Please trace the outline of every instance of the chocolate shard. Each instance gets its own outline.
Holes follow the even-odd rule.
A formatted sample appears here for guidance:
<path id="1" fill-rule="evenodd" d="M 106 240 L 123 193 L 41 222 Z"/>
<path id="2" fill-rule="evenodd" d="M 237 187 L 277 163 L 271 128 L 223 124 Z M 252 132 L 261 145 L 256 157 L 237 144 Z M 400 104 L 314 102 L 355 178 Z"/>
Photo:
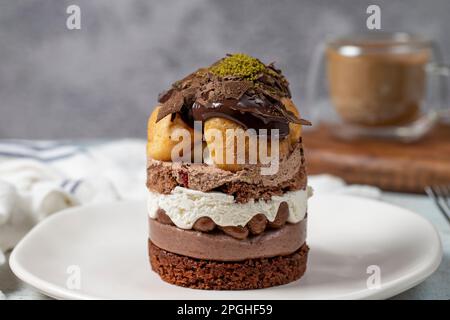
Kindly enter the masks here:
<path id="1" fill-rule="evenodd" d="M 221 82 L 216 79 L 214 79 L 202 86 L 199 91 L 200 91 L 199 97 L 201 97 L 196 100 L 200 103 L 204 104 L 204 105 L 208 104 L 208 101 L 213 101 L 217 102 L 222 100 L 226 97 L 223 92 L 223 86 Z M 204 101 L 199 101 L 202 100 Z"/>
<path id="2" fill-rule="evenodd" d="M 299 118 L 292 112 L 286 109 L 284 105 L 280 102 L 281 103 L 275 103 L 273 106 L 280 114 L 290 122 L 291 122 L 298 124 L 311 126 L 311 122 L 301 118 Z"/>
<path id="3" fill-rule="evenodd" d="M 252 82 L 248 81 L 242 81 L 232 80 L 230 81 L 224 81 L 222 85 L 223 89 L 223 93 L 227 98 L 239 100 L 242 96 L 248 89 L 252 87 Z"/>
<path id="4" fill-rule="evenodd" d="M 258 76 L 258 80 L 265 84 L 269 86 L 273 86 L 275 83 L 275 79 L 273 77 L 267 76 L 269 75 L 262 73 L 264 74 L 262 74 Z"/>
<path id="5" fill-rule="evenodd" d="M 183 105 L 184 101 L 183 94 L 179 91 L 175 91 L 165 103 L 163 103 L 158 113 L 158 115 L 156 121 L 157 122 L 159 121 L 165 117 L 170 114 L 176 113 L 180 111 Z"/>
<path id="6" fill-rule="evenodd" d="M 281 70 L 275 67 L 275 61 L 272 62 L 267 65 L 267 69 L 268 68 L 272 70 L 276 73 L 280 75 L 281 77 L 282 73 Z"/>
<path id="7" fill-rule="evenodd" d="M 160 103 L 164 103 L 170 98 L 174 91 L 174 88 L 171 88 L 171 89 L 161 92 L 158 96 L 158 102 Z"/>
<path id="8" fill-rule="evenodd" d="M 185 100 L 191 100 L 195 99 L 196 94 L 197 92 L 197 88 L 191 87 L 182 91 L 182 94 Z"/>
<path id="9" fill-rule="evenodd" d="M 312 123 L 309 121 L 305 119 L 301 118 L 300 119 L 300 124 L 308 126 L 312 126 Z"/>

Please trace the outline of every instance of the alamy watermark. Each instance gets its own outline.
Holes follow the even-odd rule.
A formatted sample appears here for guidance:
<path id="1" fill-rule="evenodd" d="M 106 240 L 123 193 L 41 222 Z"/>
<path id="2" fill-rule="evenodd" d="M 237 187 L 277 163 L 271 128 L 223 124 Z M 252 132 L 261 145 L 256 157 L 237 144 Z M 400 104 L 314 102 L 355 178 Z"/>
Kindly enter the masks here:
<path id="1" fill-rule="evenodd" d="M 369 30 L 380 30 L 381 28 L 381 10 L 380 6 L 376 5 L 369 5 L 366 10 L 366 13 L 369 14 L 369 15 L 366 21 L 366 25 Z"/>
<path id="2" fill-rule="evenodd" d="M 366 270 L 366 273 L 370 275 L 367 279 L 366 281 L 366 285 L 368 289 L 380 289 L 381 287 L 381 268 L 377 265 L 369 265 Z"/>
<path id="3" fill-rule="evenodd" d="M 68 16 L 66 20 L 66 26 L 68 30 L 80 30 L 81 28 L 81 8 L 77 5 L 69 5 L 66 9 L 66 14 L 67 12 Z"/>
<path id="4" fill-rule="evenodd" d="M 81 270 L 80 266 L 76 265 L 69 265 L 66 270 L 66 274 L 68 275 L 66 281 L 66 287 L 71 290 L 80 290 L 81 288 Z"/>

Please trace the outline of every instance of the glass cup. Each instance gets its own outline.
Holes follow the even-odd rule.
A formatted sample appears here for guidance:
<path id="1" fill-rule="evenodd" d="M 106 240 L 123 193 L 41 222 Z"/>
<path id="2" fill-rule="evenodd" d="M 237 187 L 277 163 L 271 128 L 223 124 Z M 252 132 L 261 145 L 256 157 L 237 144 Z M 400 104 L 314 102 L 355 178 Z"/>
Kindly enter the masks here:
<path id="1" fill-rule="evenodd" d="M 416 36 L 403 33 L 370 33 L 372 34 L 348 36 L 327 41 L 319 47 L 310 69 L 307 87 L 307 103 L 312 121 L 325 123 L 334 128 L 330 131 L 343 138 L 352 138 L 360 136 L 369 136 L 398 139 L 408 141 L 415 140 L 426 134 L 433 126 L 437 120 L 447 112 L 448 67 L 442 64 L 439 50 L 432 41 Z M 319 98 L 324 91 L 328 99 Z"/>

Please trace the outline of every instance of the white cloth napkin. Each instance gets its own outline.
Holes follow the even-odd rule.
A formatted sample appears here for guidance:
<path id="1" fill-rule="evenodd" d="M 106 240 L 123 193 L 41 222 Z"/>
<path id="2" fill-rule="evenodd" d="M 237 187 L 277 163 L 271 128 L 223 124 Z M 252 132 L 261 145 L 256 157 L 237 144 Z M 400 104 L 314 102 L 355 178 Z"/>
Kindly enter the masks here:
<path id="1" fill-rule="evenodd" d="M 101 142 L 86 144 L 75 144 L 61 142 L 43 141 L 36 142 L 15 140 L 0 141 L 0 265 L 6 262 L 3 251 L 13 248 L 16 244 L 35 224 L 49 215 L 69 207 L 91 203 L 118 201 L 124 199 L 142 199 L 146 198 L 145 177 L 145 141 L 128 139 L 109 142 Z M 328 175 L 309 176 L 309 183 L 313 188 L 315 194 L 330 193 L 341 193 L 376 198 L 380 196 L 380 191 L 373 187 L 354 185 L 348 186 L 342 179 Z M 0 299 L 4 296 L 0 293 Z"/>
<path id="2" fill-rule="evenodd" d="M 0 252 L 10 249 L 25 235 L 31 227 L 44 218 L 53 213 L 69 207 L 91 203 L 118 201 L 122 199 L 139 198 L 145 197 L 145 142 L 140 140 L 120 140 L 115 142 L 84 145 L 73 145 L 57 142 L 0 141 Z M 4 254 L 0 255 L 0 263 Z"/>

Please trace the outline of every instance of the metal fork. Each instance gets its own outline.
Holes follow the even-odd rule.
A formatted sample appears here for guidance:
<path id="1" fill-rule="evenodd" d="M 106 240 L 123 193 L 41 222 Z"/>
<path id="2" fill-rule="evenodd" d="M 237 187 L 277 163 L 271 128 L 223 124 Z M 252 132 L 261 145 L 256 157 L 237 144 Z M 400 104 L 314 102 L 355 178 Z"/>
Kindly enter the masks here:
<path id="1" fill-rule="evenodd" d="M 450 223 L 450 185 L 437 185 L 435 186 L 429 186 L 425 187 L 425 191 L 430 198 L 434 201 L 436 205 L 440 210 L 449 223 Z"/>

